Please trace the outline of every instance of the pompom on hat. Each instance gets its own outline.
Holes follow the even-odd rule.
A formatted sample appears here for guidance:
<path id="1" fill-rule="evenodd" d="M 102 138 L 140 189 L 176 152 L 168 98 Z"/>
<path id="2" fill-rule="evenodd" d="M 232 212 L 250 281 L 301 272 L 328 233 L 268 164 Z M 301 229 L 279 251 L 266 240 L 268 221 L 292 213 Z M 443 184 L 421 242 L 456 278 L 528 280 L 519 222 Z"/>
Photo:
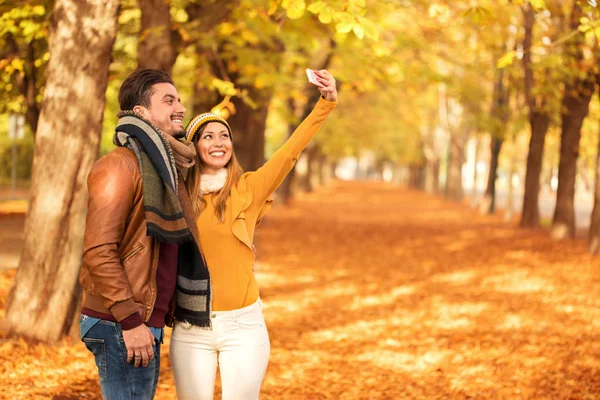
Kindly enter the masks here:
<path id="1" fill-rule="evenodd" d="M 225 119 L 218 115 L 214 113 L 204 113 L 198 115 L 191 120 L 188 124 L 186 128 L 186 140 L 192 142 L 197 138 L 199 133 L 203 127 L 207 124 L 211 122 L 217 122 L 221 123 L 226 126 L 232 139 L 232 134 L 231 129 L 229 125 Z"/>

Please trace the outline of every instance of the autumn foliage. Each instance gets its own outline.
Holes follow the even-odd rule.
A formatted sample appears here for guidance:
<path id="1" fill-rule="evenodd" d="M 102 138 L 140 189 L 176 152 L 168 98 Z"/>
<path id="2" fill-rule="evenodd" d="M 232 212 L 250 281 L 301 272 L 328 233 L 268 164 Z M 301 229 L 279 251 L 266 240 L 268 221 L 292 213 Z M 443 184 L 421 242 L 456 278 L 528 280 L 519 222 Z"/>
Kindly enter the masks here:
<path id="1" fill-rule="evenodd" d="M 478 216 L 469 207 L 396 186 L 377 183 L 337 183 L 297 199 L 291 208 L 274 208 L 258 232 L 256 271 L 273 348 L 260 399 L 520 399 L 592 399 L 600 397 L 600 285 L 598 260 L 587 254 L 585 241 L 553 242 L 544 231 L 518 229 L 495 216 Z M 64 342 L 51 346 L 4 338 L 0 340 L 0 399 L 100 399 L 93 358 L 81 343 Z M 169 362 L 168 339 L 162 349 L 162 370 L 156 399 L 176 399 Z M 6 270 L 0 273 L 0 305 L 2 309 L 16 271 Z"/>

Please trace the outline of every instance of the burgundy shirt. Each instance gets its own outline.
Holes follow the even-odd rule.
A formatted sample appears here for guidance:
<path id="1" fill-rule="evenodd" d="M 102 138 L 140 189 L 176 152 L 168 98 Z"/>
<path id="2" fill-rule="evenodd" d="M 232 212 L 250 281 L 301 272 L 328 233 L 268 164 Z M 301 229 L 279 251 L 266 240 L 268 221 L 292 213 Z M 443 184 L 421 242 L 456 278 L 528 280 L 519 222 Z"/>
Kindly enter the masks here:
<path id="1" fill-rule="evenodd" d="M 163 328 L 165 325 L 165 317 L 169 310 L 169 304 L 175 292 L 177 273 L 178 251 L 178 244 L 174 243 L 160 243 L 159 258 L 156 274 L 157 296 L 152 313 L 146 325 L 150 327 Z M 142 319 L 139 313 L 135 313 L 123 319 L 120 323 L 122 329 L 127 330 L 135 328 L 143 323 Z M 112 314 L 104 314 L 87 308 L 83 308 L 82 313 L 89 316 L 114 322 L 118 322 Z"/>

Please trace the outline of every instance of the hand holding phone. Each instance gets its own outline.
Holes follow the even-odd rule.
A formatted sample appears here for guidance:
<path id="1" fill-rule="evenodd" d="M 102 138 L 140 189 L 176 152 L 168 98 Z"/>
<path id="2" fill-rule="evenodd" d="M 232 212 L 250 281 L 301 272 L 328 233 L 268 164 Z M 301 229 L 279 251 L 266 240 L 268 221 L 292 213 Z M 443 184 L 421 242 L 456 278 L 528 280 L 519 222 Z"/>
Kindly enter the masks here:
<path id="1" fill-rule="evenodd" d="M 308 68 L 307 67 L 306 72 L 308 79 L 309 82 L 319 87 L 324 87 L 324 85 L 320 82 L 318 81 L 317 76 L 314 70 Z"/>

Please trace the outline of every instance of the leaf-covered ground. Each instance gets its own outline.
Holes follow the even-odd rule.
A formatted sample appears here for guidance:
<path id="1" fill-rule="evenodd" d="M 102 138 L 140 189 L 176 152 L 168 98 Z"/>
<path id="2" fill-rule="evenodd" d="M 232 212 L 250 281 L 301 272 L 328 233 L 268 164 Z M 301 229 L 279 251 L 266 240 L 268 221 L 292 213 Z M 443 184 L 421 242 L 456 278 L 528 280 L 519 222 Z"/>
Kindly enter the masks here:
<path id="1" fill-rule="evenodd" d="M 586 255 L 586 241 L 554 242 L 542 231 L 522 230 L 501 221 L 500 217 L 478 216 L 468 207 L 395 186 L 370 183 L 337 183 L 298 199 L 290 209 L 275 207 L 259 231 L 257 274 L 273 349 L 260 399 L 593 399 L 600 398 L 600 259 Z M 0 340 L 0 397 L 15 399 L 100 399 L 92 358 L 80 343 L 63 342 L 55 346 L 38 345 L 7 338 Z M 156 399 L 176 399 L 168 356 L 168 344 L 163 347 L 161 378 Z M 0 272 L 0 305 L 3 309 L 15 271 Z"/>

